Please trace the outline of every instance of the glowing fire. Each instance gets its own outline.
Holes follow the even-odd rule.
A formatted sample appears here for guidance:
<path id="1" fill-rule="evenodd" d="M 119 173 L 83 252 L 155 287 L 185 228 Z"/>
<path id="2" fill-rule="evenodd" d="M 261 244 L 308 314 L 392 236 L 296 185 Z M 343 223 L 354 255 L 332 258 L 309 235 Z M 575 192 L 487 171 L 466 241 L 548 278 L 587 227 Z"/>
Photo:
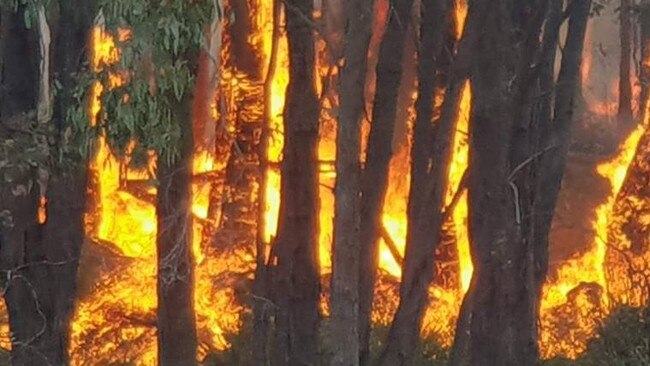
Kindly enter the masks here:
<path id="1" fill-rule="evenodd" d="M 155 164 L 155 156 L 150 154 L 150 169 L 138 171 L 127 167 L 128 161 L 121 161 L 113 155 L 102 137 L 98 144 L 98 151 L 90 168 L 98 175 L 95 193 L 99 199 L 99 212 L 89 212 L 90 222 L 98 220 L 96 227 L 88 227 L 88 236 L 94 239 L 93 250 L 100 251 L 102 264 L 98 270 L 100 279 L 79 302 L 71 329 L 73 363 L 80 365 L 99 362 L 109 363 L 132 358 L 137 360 L 137 364 L 156 365 L 155 311 L 156 307 L 156 259 L 155 255 L 156 219 L 154 199 L 156 191 L 149 172 Z M 223 279 L 223 272 L 247 273 L 253 260 L 250 252 L 230 253 L 216 253 L 212 247 L 202 247 L 202 220 L 207 219 L 210 183 L 197 181 L 192 185 L 193 199 L 193 250 L 196 263 L 195 282 L 195 307 L 200 342 L 199 359 L 211 351 L 224 349 L 230 346 L 224 334 L 239 331 L 242 309 L 235 299 L 236 284 L 230 279 Z M 93 31 L 94 58 L 93 65 L 97 72 L 102 66 L 116 62 L 119 56 L 112 38 L 99 29 Z M 194 175 L 214 171 L 216 163 L 209 154 L 194 156 Z M 93 89 L 91 111 L 94 117 L 100 111 L 99 98 L 104 86 L 97 84 Z M 131 193 L 124 184 L 130 180 L 143 182 L 146 188 L 139 194 Z M 115 87 L 128 80 L 122 79 L 109 82 L 109 87 Z M 103 255 L 112 254 L 114 263 L 107 263 Z M 130 344 L 125 350 L 124 341 Z"/>
<path id="2" fill-rule="evenodd" d="M 101 137 L 91 168 L 97 178 L 92 192 L 98 206 L 88 213 L 87 235 L 91 239 L 84 249 L 93 282 L 81 295 L 72 325 L 71 352 L 74 365 L 134 361 L 139 365 L 155 365 L 157 356 L 155 327 L 156 293 L 156 225 L 154 176 L 156 156 L 150 152 L 148 168 L 137 170 L 128 167 L 128 157 L 119 159 L 111 151 Z M 624 143 L 618 156 L 598 166 L 598 173 L 609 181 L 611 188 L 608 199 L 595 210 L 593 245 L 584 253 L 560 265 L 544 288 L 540 317 L 541 331 L 540 343 L 544 358 L 559 355 L 574 357 L 585 349 L 586 341 L 594 334 L 597 312 L 607 315 L 609 301 L 605 265 L 608 227 L 615 201 L 643 130 L 640 126 Z M 250 280 L 254 261 L 254 242 L 247 248 L 216 248 L 204 234 L 205 226 L 219 221 L 210 207 L 211 182 L 196 178 L 192 184 L 193 250 L 196 262 L 195 302 L 201 359 L 210 352 L 230 348 L 228 335 L 240 333 L 243 317 L 247 311 L 237 293 L 241 281 Z M 254 31 L 248 41 L 260 54 L 261 75 L 273 74 L 266 118 L 269 124 L 268 167 L 266 174 L 264 222 L 264 240 L 269 246 L 276 232 L 280 199 L 280 170 L 283 142 L 283 111 L 289 74 L 287 37 L 283 30 L 278 40 L 276 67 L 267 71 L 272 49 L 272 1 L 256 0 L 252 20 Z M 451 225 L 456 261 L 452 266 L 457 279 L 449 283 L 436 282 L 430 289 L 431 304 L 424 318 L 424 333 L 433 334 L 444 347 L 450 345 L 460 304 L 469 284 L 473 270 L 469 247 L 467 194 L 463 193 L 452 214 Z M 320 172 L 320 258 L 324 276 L 329 274 L 334 200 L 332 188 L 335 176 L 332 163 L 335 158 L 335 122 L 330 112 L 338 106 L 336 90 L 323 90 L 322 78 L 336 76 L 337 68 L 331 68 L 324 41 L 317 42 L 317 90 L 325 94 L 319 150 Z M 382 220 L 389 238 L 396 246 L 397 254 L 403 256 L 407 226 L 406 211 L 409 179 L 408 156 L 411 140 L 407 139 L 391 161 L 388 191 Z M 381 271 L 373 317 L 377 324 L 387 324 L 390 320 L 398 302 L 396 286 L 401 276 L 401 266 L 383 238 L 378 256 Z M 453 141 L 453 155 L 449 176 L 450 186 L 445 199 L 448 206 L 458 190 L 468 163 L 467 137 L 471 99 L 471 85 L 464 85 Z M 227 119 L 240 94 L 259 94 L 259 81 L 250 80 L 249 76 L 224 63 L 221 73 L 220 90 L 225 96 L 226 111 L 213 107 L 215 117 Z M 93 32 L 93 69 L 98 72 L 107 65 L 115 64 L 120 56 L 113 37 L 96 28 Z M 227 158 L 206 151 L 196 152 L 193 167 L 195 175 L 225 170 Z M 94 84 L 90 107 L 93 126 L 101 109 L 99 97 L 106 88 L 115 88 L 129 82 L 127 72 L 110 76 L 107 85 Z M 457 0 L 457 35 L 461 36 L 467 12 L 466 0 Z M 117 36 L 120 41 L 127 41 L 131 35 L 128 30 L 121 30 Z M 226 43 L 222 59 L 230 51 Z M 256 113 L 263 114 L 262 101 Z M 412 105 L 409 117 L 412 123 L 414 113 Z M 235 129 L 229 121 L 227 129 L 231 132 Z M 557 324 L 572 318 L 573 323 Z"/>

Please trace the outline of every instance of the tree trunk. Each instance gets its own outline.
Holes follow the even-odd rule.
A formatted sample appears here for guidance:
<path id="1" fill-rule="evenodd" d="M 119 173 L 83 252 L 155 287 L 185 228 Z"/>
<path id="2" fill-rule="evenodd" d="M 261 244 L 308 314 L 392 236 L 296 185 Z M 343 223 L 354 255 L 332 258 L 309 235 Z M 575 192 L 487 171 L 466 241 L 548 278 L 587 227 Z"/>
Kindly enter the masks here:
<path id="1" fill-rule="evenodd" d="M 328 43 L 328 48 L 331 56 L 333 56 L 334 61 L 338 60 L 342 55 L 344 44 L 344 36 L 346 20 L 347 17 L 345 12 L 347 4 L 344 0 L 323 0 L 323 6 L 322 4 L 323 13 L 325 36 Z M 372 12 L 372 5 L 370 5 L 370 9 Z"/>
<path id="2" fill-rule="evenodd" d="M 538 270 L 535 281 L 539 294 L 545 278 L 548 258 L 548 243 L 552 220 L 566 166 L 567 159 L 571 142 L 571 134 L 576 107 L 574 89 L 580 81 L 580 72 L 586 29 L 592 2 L 591 0 L 575 0 L 571 11 L 568 30 L 557 83 L 555 89 L 555 96 L 554 115 L 551 129 L 547 136 L 542 136 L 542 149 L 553 149 L 543 155 L 540 164 L 536 189 L 535 210 L 534 246 L 536 250 L 535 257 L 538 262 L 536 266 Z"/>
<path id="3" fill-rule="evenodd" d="M 549 5 L 549 12 L 544 29 L 544 33 L 541 48 L 541 59 L 539 75 L 539 92 L 542 96 L 539 101 L 538 114 L 536 117 L 539 130 L 538 137 L 549 135 L 552 125 L 554 92 L 555 84 L 555 66 L 559 39 L 560 27 L 562 23 L 563 4 L 563 0 L 552 0 Z M 536 147 L 540 148 L 539 142 Z"/>
<path id="4" fill-rule="evenodd" d="M 0 209 L 12 212 L 14 227 L 0 227 L 1 267 L 7 274 L 5 300 L 8 308 L 12 335 L 12 365 L 68 365 L 69 321 L 74 308 L 78 262 L 84 235 L 84 219 L 87 172 L 85 160 L 81 159 L 68 166 L 50 166 L 47 174 L 41 169 L 40 173 L 22 179 L 41 183 L 40 192 L 47 200 L 46 211 L 38 218 L 39 190 L 36 186 L 27 194 L 18 196 L 8 192 L 10 184 L 3 187 Z M 76 85 L 74 74 L 83 70 L 85 48 L 95 12 L 95 4 L 91 1 L 69 1 L 60 3 L 60 17 L 46 20 L 57 29 L 52 46 L 55 57 L 49 60 L 61 86 L 54 100 L 53 118 L 39 122 L 51 124 L 55 142 L 49 146 L 54 154 L 63 151 L 68 143 L 64 136 L 67 112 L 74 105 L 73 90 Z M 24 29 L 23 8 L 19 8 L 19 13 L 9 15 L 3 11 L 3 29 L 12 29 L 9 39 L 5 39 L 2 54 L 11 57 L 3 60 L 3 85 L 10 88 L 11 94 L 2 96 L 2 117 L 4 122 L 7 117 L 35 109 L 39 91 L 39 70 L 38 35 Z M 47 88 L 50 81 L 46 77 L 40 86 Z M 47 26 L 41 18 L 39 26 Z M 10 86 L 15 81 L 15 88 Z"/>
<path id="5" fill-rule="evenodd" d="M 249 21 L 241 22 L 236 21 L 229 29 L 233 37 L 233 53 L 232 66 L 246 73 L 249 85 L 245 96 L 241 97 L 236 104 L 222 121 L 235 128 L 233 133 L 227 132 L 227 126 L 220 126 L 226 133 L 226 141 L 230 151 L 225 154 L 228 158 L 225 170 L 225 181 L 222 187 L 221 202 L 221 211 L 220 220 L 213 235 L 207 239 L 213 242 L 215 250 L 228 252 L 237 249 L 246 250 L 255 239 L 259 205 L 256 199 L 261 188 L 258 171 L 254 166 L 260 161 L 259 156 L 267 153 L 261 150 L 259 135 L 265 120 L 263 104 L 264 94 L 264 83 L 260 77 L 261 71 L 259 56 L 247 41 L 251 36 L 252 29 Z M 234 7 L 236 20 L 248 16 L 248 3 L 244 1 Z M 222 86 L 222 98 L 228 99 L 232 89 L 228 86 Z M 229 116 L 233 116 L 229 122 L 224 120 Z"/>
<path id="6" fill-rule="evenodd" d="M 359 305 L 360 359 L 361 366 L 368 363 L 371 323 L 371 315 L 378 256 L 378 240 L 380 231 L 384 198 L 387 190 L 389 165 L 392 154 L 392 146 L 399 88 L 402 77 L 402 62 L 408 26 L 411 22 L 411 15 L 413 0 L 391 0 L 390 5 L 388 24 L 380 46 L 379 57 L 376 72 L 377 77 L 376 90 L 373 107 L 371 128 L 368 141 L 366 162 L 362 174 L 360 250 Z"/>
<path id="7" fill-rule="evenodd" d="M 176 105 L 174 117 L 181 126 L 182 136 L 179 142 L 179 156 L 171 162 L 159 158 L 157 175 L 159 182 L 156 207 L 157 219 L 157 293 L 158 361 L 161 366 L 196 365 L 197 340 L 196 335 L 193 294 L 194 278 L 194 267 L 192 247 L 191 196 L 190 188 L 191 184 L 193 141 L 191 111 L 191 98 L 187 97 Z"/>
<path id="8" fill-rule="evenodd" d="M 231 1 L 229 3 L 232 8 L 234 20 L 230 25 L 230 31 L 232 51 L 233 63 L 239 70 L 243 71 L 253 78 L 258 78 L 260 74 L 260 69 L 258 64 L 256 52 L 249 42 L 249 38 L 252 29 L 251 20 L 251 10 L 249 5 L 249 1 Z"/>
<path id="9" fill-rule="evenodd" d="M 331 314 L 332 330 L 330 335 L 334 354 L 331 362 L 332 366 L 350 366 L 359 365 L 359 333 L 358 329 L 359 291 L 359 274 L 360 188 L 361 120 L 365 106 L 364 92 L 367 66 L 368 50 L 372 33 L 373 17 L 373 0 L 355 0 L 347 2 L 347 28 L 344 40 L 344 54 L 345 64 L 341 72 L 341 79 L 339 91 L 341 102 L 337 133 L 335 226 L 332 271 Z"/>
<path id="10" fill-rule="evenodd" d="M 474 261 L 474 273 L 469 290 L 464 300 L 459 319 L 467 319 L 467 329 L 457 329 L 457 335 L 467 331 L 469 335 L 466 353 L 461 355 L 456 352 L 452 357 L 452 365 L 500 366 L 533 365 L 526 355 L 529 338 L 514 339 L 514 337 L 525 334 L 526 324 L 515 324 L 515 319 L 525 319 L 521 311 L 527 308 L 525 299 L 519 291 L 520 287 L 514 282 L 521 282 L 519 272 L 521 259 L 525 257 L 522 248 L 511 249 L 516 233 L 513 214 L 514 208 L 507 181 L 509 148 L 507 143 L 496 143 L 509 141 L 513 120 L 512 110 L 514 98 L 506 83 L 512 79 L 511 70 L 515 69 L 516 61 L 512 60 L 514 53 L 507 34 L 514 28 L 507 10 L 512 5 L 507 1 L 492 2 L 486 14 L 486 24 L 476 52 L 486 56 L 477 61 L 471 81 L 472 85 L 472 109 L 470 123 L 470 154 L 468 196 L 470 236 Z M 472 315 L 464 316 L 463 311 L 469 311 Z"/>
<path id="11" fill-rule="evenodd" d="M 447 186 L 448 171 L 451 154 L 452 131 L 458 115 L 458 105 L 464 80 L 456 75 L 452 86 L 448 89 L 451 64 L 448 60 L 455 47 L 454 1 L 438 0 L 422 4 L 420 33 L 418 98 L 416 104 L 416 119 L 411 164 L 411 183 L 409 196 L 407 241 L 400 293 L 400 302 L 392 323 L 386 344 L 378 365 L 411 365 L 418 342 L 423 315 L 427 305 L 429 285 L 433 279 L 433 263 L 435 248 L 439 243 L 443 222 L 443 204 Z M 434 121 L 434 108 L 436 96 L 445 98 L 443 107 L 439 109 Z"/>
<path id="12" fill-rule="evenodd" d="M 520 105 L 522 100 L 527 100 L 532 83 L 526 77 L 530 62 L 526 60 L 537 41 L 536 30 L 525 34 L 522 41 L 513 42 L 505 32 L 516 24 L 499 21 L 510 17 L 508 0 L 492 7 L 478 53 L 493 52 L 492 56 L 478 62 L 472 80 L 473 100 L 470 139 L 470 182 L 469 186 L 470 232 L 475 269 L 471 285 L 462 305 L 451 365 L 494 366 L 534 365 L 538 363 L 537 336 L 537 322 L 541 292 L 548 255 L 548 234 L 567 155 L 585 31 L 591 3 L 587 0 L 579 0 L 572 3 L 566 44 L 556 91 L 554 118 L 551 128 L 541 125 L 541 130 L 550 130 L 549 138 L 543 137 L 540 151 L 522 161 L 523 155 L 532 145 L 520 140 L 536 140 L 536 128 L 523 134 L 520 120 L 527 110 Z M 519 22 L 520 29 L 534 28 L 543 23 L 533 16 L 533 21 Z M 535 78 L 542 76 L 542 85 L 549 83 L 543 79 L 547 72 L 542 70 Z M 507 82 L 516 79 L 525 80 L 522 84 Z M 507 47 L 508 42 L 525 47 Z M 510 143 L 495 145 L 495 141 L 506 141 Z M 557 4 L 552 4 L 552 14 Z"/>
<path id="13" fill-rule="evenodd" d="M 274 272 L 275 292 L 277 309 L 274 366 L 293 366 L 316 365 L 318 361 L 320 279 L 318 253 L 318 215 L 319 209 L 318 186 L 318 133 L 319 129 L 318 104 L 314 82 L 315 53 L 312 24 L 313 2 L 309 0 L 293 0 L 285 2 L 290 67 L 284 114 L 284 128 L 285 138 L 283 151 L 280 211 L 277 236 L 274 249 L 276 255 Z"/>
<path id="14" fill-rule="evenodd" d="M 640 30 L 641 56 L 641 61 L 639 66 L 640 70 L 640 74 L 641 94 L 639 99 L 640 101 L 640 120 L 645 121 L 650 115 L 650 103 L 648 103 L 650 96 L 650 66 L 643 61 L 650 59 L 650 4 L 639 4 L 639 11 L 638 18 Z"/>
<path id="15" fill-rule="evenodd" d="M 223 8 L 221 0 L 214 2 L 217 9 L 215 13 L 215 17 L 206 32 L 207 43 L 205 48 L 201 50 L 199 58 L 199 65 L 195 83 L 195 95 L 192 114 L 193 115 L 194 147 L 195 151 L 213 151 L 218 142 L 216 121 L 212 115 L 211 109 L 214 102 L 220 79 L 219 74 L 222 67 L 221 62 L 221 55 L 223 31 L 223 23 L 222 16 Z"/>
<path id="16" fill-rule="evenodd" d="M 266 191 L 268 170 L 268 149 L 270 136 L 272 88 L 277 62 L 279 44 L 281 7 L 280 0 L 273 0 L 273 25 L 270 58 L 268 62 L 268 69 L 264 84 L 264 120 L 261 131 L 259 150 L 259 178 L 260 186 L 258 198 L 258 212 L 256 238 L 256 259 L 255 276 L 253 286 L 253 317 L 252 362 L 251 366 L 269 366 L 271 361 L 271 345 L 269 333 L 274 305 L 270 299 L 272 286 L 269 268 L 267 249 L 269 244 L 266 240 L 265 208 L 267 203 Z"/>
<path id="17" fill-rule="evenodd" d="M 632 31 L 631 26 L 631 0 L 620 0 L 620 42 L 621 50 L 619 74 L 619 96 L 618 117 L 620 122 L 628 124 L 632 121 L 632 87 L 630 78 L 631 68 L 631 35 Z"/>

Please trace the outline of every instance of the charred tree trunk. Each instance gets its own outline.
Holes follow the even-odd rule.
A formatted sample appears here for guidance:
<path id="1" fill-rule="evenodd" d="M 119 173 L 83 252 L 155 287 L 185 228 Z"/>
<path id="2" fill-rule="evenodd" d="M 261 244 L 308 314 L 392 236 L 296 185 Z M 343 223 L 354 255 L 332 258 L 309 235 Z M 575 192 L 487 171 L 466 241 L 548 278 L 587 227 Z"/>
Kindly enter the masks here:
<path id="1" fill-rule="evenodd" d="M 335 226 L 332 271 L 331 313 L 332 329 L 331 336 L 334 355 L 331 364 L 335 366 L 348 366 L 359 365 L 359 332 L 358 328 L 359 292 L 359 277 L 360 187 L 361 121 L 365 105 L 364 91 L 367 67 L 368 49 L 372 33 L 373 17 L 373 0 L 356 0 L 346 2 L 347 26 L 344 42 L 344 54 L 345 64 L 341 73 L 341 80 L 339 89 L 341 102 L 337 133 Z"/>
<path id="2" fill-rule="evenodd" d="M 260 70 L 258 66 L 258 56 L 248 40 L 252 30 L 251 19 L 251 10 L 249 5 L 249 1 L 232 1 L 228 3 L 232 8 L 234 18 L 234 22 L 230 25 L 232 45 L 232 55 L 234 62 L 238 69 L 243 71 L 255 79 L 259 76 Z"/>
<path id="3" fill-rule="evenodd" d="M 10 191 L 14 184 L 3 184 L 0 201 L 0 211 L 11 212 L 13 226 L 0 226 L 0 250 L 2 271 L 6 272 L 5 299 L 9 312 L 12 335 L 12 365 L 68 365 L 69 323 L 74 307 L 78 262 L 84 235 L 84 221 L 87 169 L 83 158 L 67 166 L 42 167 L 28 176 L 21 176 L 18 183 L 41 182 L 40 192 L 47 200 L 46 212 L 38 219 L 39 189 L 35 187 L 23 196 Z M 60 17 L 46 21 L 54 26 L 53 42 L 48 44 L 55 57 L 48 61 L 61 86 L 54 100 L 52 120 L 23 122 L 47 123 L 53 134 L 49 149 L 56 154 L 67 148 L 69 136 L 65 137 L 67 111 L 74 106 L 73 91 L 76 84 L 75 73 L 83 71 L 87 42 L 95 11 L 94 1 L 68 1 L 59 3 Z M 39 72 L 38 66 L 42 56 L 38 51 L 39 34 L 24 29 L 23 7 L 14 15 L 3 10 L 2 22 L 3 54 L 2 86 L 2 125 L 9 117 L 35 109 L 39 91 L 38 79 L 43 78 L 40 88 L 52 82 Z M 49 30 L 50 26 L 41 19 L 38 26 Z M 3 133 L 0 126 L 0 138 L 13 137 Z"/>
<path id="4" fill-rule="evenodd" d="M 179 156 L 171 162 L 160 158 L 158 165 L 158 187 L 156 211 L 157 215 L 157 293 L 158 361 L 161 366 L 196 365 L 197 339 L 195 325 L 193 290 L 194 280 L 194 266 L 192 250 L 191 194 L 190 189 L 191 185 L 193 141 L 190 97 L 186 97 L 175 106 L 174 117 L 181 126 L 182 135 L 179 144 Z"/>
<path id="5" fill-rule="evenodd" d="M 284 121 L 285 138 L 283 151 L 280 211 L 277 236 L 274 249 L 276 255 L 274 273 L 276 304 L 278 308 L 276 316 L 276 339 L 274 353 L 274 366 L 292 366 L 315 365 L 318 361 L 318 346 L 320 315 L 319 310 L 320 282 L 318 251 L 318 215 L 319 209 L 318 186 L 318 133 L 319 129 L 318 104 L 314 83 L 315 51 L 312 24 L 313 1 L 309 0 L 293 0 L 285 2 L 289 56 L 289 84 L 287 88 Z"/>
<path id="6" fill-rule="evenodd" d="M 412 361 L 418 343 L 422 320 L 428 297 L 428 289 L 433 279 L 434 266 L 434 251 L 440 240 L 443 221 L 443 204 L 447 186 L 448 169 L 451 156 L 451 144 L 453 127 L 457 119 L 458 105 L 462 88 L 462 79 L 456 76 L 452 86 L 448 90 L 451 54 L 455 48 L 454 1 L 446 0 L 438 0 L 422 4 L 418 75 L 419 81 L 411 165 L 411 183 L 409 197 L 407 242 L 400 293 L 400 302 L 392 323 L 386 344 L 378 365 L 409 365 Z M 446 97 L 443 106 L 434 114 L 436 94 L 440 97 Z"/>
<path id="7" fill-rule="evenodd" d="M 620 0 L 620 40 L 621 52 L 619 74 L 619 95 L 618 118 L 623 123 L 629 124 L 632 120 L 632 87 L 630 78 L 631 70 L 631 37 L 632 33 L 631 18 L 631 0 Z"/>
<path id="8" fill-rule="evenodd" d="M 258 213 L 256 237 L 256 259 L 255 276 L 253 286 L 253 317 L 252 362 L 251 366 L 269 366 L 271 362 L 271 342 L 269 336 L 274 305 L 270 299 L 272 287 L 269 268 L 271 263 L 267 263 L 267 248 L 269 244 L 266 240 L 265 211 L 267 200 L 266 189 L 269 164 L 268 157 L 268 150 L 270 135 L 272 86 L 276 68 L 279 44 L 281 7 L 280 0 L 273 0 L 273 25 L 271 50 L 267 73 L 264 83 L 264 119 L 261 131 L 259 148 L 260 152 L 259 171 L 258 171 L 260 186 L 258 200 Z"/>
<path id="9" fill-rule="evenodd" d="M 246 73 L 248 86 L 245 93 L 237 96 L 237 90 L 232 91 L 233 97 L 223 95 L 229 92 L 228 85 L 222 88 L 222 98 L 236 100 L 228 114 L 232 121 L 222 121 L 235 129 L 232 135 L 224 125 L 219 126 L 224 132 L 226 141 L 230 151 L 224 154 L 229 157 L 225 169 L 225 180 L 222 189 L 220 222 L 216 228 L 216 233 L 207 239 L 214 242 L 214 248 L 219 251 L 246 250 L 250 244 L 256 240 L 256 221 L 260 207 L 255 199 L 261 186 L 257 166 L 260 160 L 259 156 L 267 152 L 260 150 L 260 133 L 265 120 L 263 104 L 264 94 L 264 84 L 260 77 L 260 57 L 247 41 L 251 35 L 252 29 L 249 21 L 240 21 L 244 17 L 248 17 L 248 4 L 244 1 L 234 6 L 235 21 L 229 28 L 232 39 L 233 54 L 230 61 L 233 67 Z"/>
<path id="10" fill-rule="evenodd" d="M 399 88 L 402 77 L 402 63 L 406 37 L 411 19 L 413 0 L 391 0 L 387 28 L 381 43 L 376 73 L 377 77 L 376 90 L 372 114 L 372 120 L 367 149 L 367 156 L 362 175 L 360 250 L 359 305 L 360 359 L 361 365 L 366 365 L 369 357 L 370 321 L 377 266 L 378 241 L 381 225 L 383 203 L 387 188 L 389 164 L 392 156 L 392 146 Z"/>

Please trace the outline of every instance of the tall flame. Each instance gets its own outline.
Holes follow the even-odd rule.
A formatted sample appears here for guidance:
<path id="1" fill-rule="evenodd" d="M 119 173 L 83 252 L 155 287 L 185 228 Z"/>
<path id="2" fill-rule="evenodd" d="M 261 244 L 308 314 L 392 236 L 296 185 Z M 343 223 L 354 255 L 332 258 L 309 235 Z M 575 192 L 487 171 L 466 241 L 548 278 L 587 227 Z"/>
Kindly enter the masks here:
<path id="1" fill-rule="evenodd" d="M 156 155 L 149 153 L 149 167 L 139 170 L 130 168 L 128 158 L 118 158 L 110 149 L 104 138 L 100 137 L 91 168 L 97 179 L 92 190 L 98 206 L 87 213 L 87 235 L 92 241 L 85 247 L 81 284 L 82 294 L 72 323 L 71 352 L 74 366 L 129 361 L 141 365 L 155 365 L 157 356 L 155 332 L 156 288 L 156 222 L 154 174 Z M 577 357 L 597 328 L 594 313 L 600 311 L 604 317 L 609 310 L 608 284 L 605 272 L 608 231 L 615 200 L 645 127 L 639 127 L 626 140 L 617 156 L 597 167 L 597 172 L 608 181 L 610 188 L 607 199 L 595 209 L 593 243 L 587 251 L 561 264 L 544 287 L 540 319 L 541 328 L 540 343 L 544 358 L 559 355 Z M 238 289 L 252 277 L 254 242 L 246 249 L 219 247 L 203 236 L 205 225 L 219 223 L 219 213 L 212 212 L 210 198 L 215 183 L 196 177 L 192 183 L 193 251 L 196 260 L 194 298 L 200 346 L 198 357 L 230 347 L 229 335 L 240 333 L 247 309 L 239 297 Z M 266 175 L 264 218 L 264 240 L 269 246 L 277 230 L 283 141 L 283 113 L 289 70 L 287 36 L 281 28 L 274 70 L 268 70 L 273 40 L 273 6 L 271 1 L 251 0 L 253 32 L 247 41 L 260 54 L 262 75 L 272 74 L 266 119 L 269 123 L 268 164 Z M 386 232 L 380 246 L 379 261 L 380 273 L 373 319 L 378 324 L 388 324 L 396 308 L 398 299 L 397 285 L 401 275 L 400 257 L 404 254 L 407 224 L 406 211 L 410 174 L 408 164 L 411 139 L 406 139 L 391 161 L 388 190 L 382 220 Z M 453 280 L 437 279 L 429 291 L 432 300 L 424 319 L 424 332 L 433 335 L 444 346 L 450 346 L 462 298 L 468 289 L 473 270 L 469 246 L 467 193 L 463 193 L 451 216 L 450 230 L 456 262 L 452 263 Z M 329 275 L 334 199 L 335 121 L 331 112 L 337 109 L 338 97 L 335 88 L 328 90 L 324 80 L 336 77 L 338 71 L 330 58 L 324 41 L 317 38 L 316 87 L 324 95 L 319 146 L 320 174 L 320 259 L 324 275 Z M 235 132 L 232 119 L 242 95 L 259 95 L 260 82 L 224 62 L 219 89 L 225 107 L 214 104 L 214 115 L 226 121 L 228 133 Z M 445 202 L 448 206 L 457 192 L 468 163 L 468 140 L 471 85 L 466 81 L 462 94 L 458 119 L 453 137 L 453 153 Z M 115 40 L 125 41 L 132 37 L 127 29 L 112 37 L 97 27 L 92 34 L 93 54 L 91 66 L 96 73 L 118 61 L 120 53 Z M 194 177 L 224 171 L 227 158 L 202 150 L 193 158 Z M 111 75 L 107 85 L 93 84 L 90 110 L 93 117 L 90 123 L 96 126 L 101 108 L 100 97 L 104 91 L 128 83 L 128 72 Z M 467 13 L 467 0 L 456 0 L 456 33 L 461 38 Z M 412 103 L 409 112 L 410 129 L 415 115 Z M 226 44 L 221 58 L 226 59 L 230 49 Z M 256 114 L 264 109 L 260 100 Z M 369 127 L 364 124 L 364 140 Z"/>

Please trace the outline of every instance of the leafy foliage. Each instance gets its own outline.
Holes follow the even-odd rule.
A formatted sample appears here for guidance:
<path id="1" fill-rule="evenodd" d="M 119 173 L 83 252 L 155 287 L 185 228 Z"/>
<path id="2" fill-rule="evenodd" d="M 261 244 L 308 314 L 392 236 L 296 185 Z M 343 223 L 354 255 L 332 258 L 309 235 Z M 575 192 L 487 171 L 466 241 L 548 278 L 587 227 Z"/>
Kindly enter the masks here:
<path id="1" fill-rule="evenodd" d="M 189 118 L 182 113 L 183 104 L 191 100 L 201 47 L 206 43 L 204 30 L 213 18 L 215 9 L 213 0 L 103 0 L 102 7 L 108 33 L 116 35 L 121 32 L 122 36 L 116 38 L 120 53 L 119 63 L 105 67 L 98 76 L 104 85 L 110 85 L 110 79 L 120 74 L 125 80 L 121 85 L 106 90 L 102 97 L 102 111 L 99 118 L 100 126 L 104 128 L 111 147 L 119 154 L 124 152 L 130 141 L 137 141 L 139 148 L 153 150 L 169 162 L 178 156 L 178 144 L 183 134 L 192 132 L 183 130 L 180 118 Z"/>

